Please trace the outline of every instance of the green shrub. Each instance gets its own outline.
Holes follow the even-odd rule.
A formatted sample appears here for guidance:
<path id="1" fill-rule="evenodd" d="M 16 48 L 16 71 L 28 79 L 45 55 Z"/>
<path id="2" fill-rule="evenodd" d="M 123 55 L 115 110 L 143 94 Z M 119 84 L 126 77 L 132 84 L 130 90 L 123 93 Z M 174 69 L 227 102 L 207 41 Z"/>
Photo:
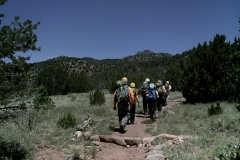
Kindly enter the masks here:
<path id="1" fill-rule="evenodd" d="M 240 113 L 240 104 L 238 104 L 237 106 L 236 104 L 236 108 Z"/>
<path id="2" fill-rule="evenodd" d="M 44 86 L 41 85 L 41 86 L 37 88 L 33 101 L 34 108 L 37 109 L 53 109 L 55 106 L 54 102 L 52 100 L 48 95 L 47 90 Z"/>
<path id="3" fill-rule="evenodd" d="M 216 106 L 213 105 L 213 103 L 209 109 L 208 107 L 208 115 L 210 116 L 219 114 L 223 113 L 223 111 L 222 107 L 221 107 L 219 102 L 217 102 Z"/>
<path id="4" fill-rule="evenodd" d="M 90 101 L 90 105 L 97 105 L 95 104 L 101 105 L 105 103 L 105 97 L 104 92 L 100 91 L 102 90 L 97 89 L 95 92 L 91 92 L 89 96 Z"/>
<path id="5" fill-rule="evenodd" d="M 230 144 L 225 146 L 224 146 L 218 149 L 218 155 L 219 156 L 215 157 L 215 160 L 236 160 L 240 159 L 240 145 L 236 145 Z"/>
<path id="6" fill-rule="evenodd" d="M 90 105 L 94 105 L 95 104 L 94 99 L 94 92 L 91 92 L 89 96 L 90 104 Z"/>
<path id="7" fill-rule="evenodd" d="M 26 159 L 27 155 L 28 154 L 26 149 L 21 145 L 20 144 L 20 143 L 13 141 L 9 141 L 11 142 L 4 140 L 1 136 L 0 138 L 0 159 L 3 160 L 14 160 L 16 159 L 21 160 Z"/>
<path id="8" fill-rule="evenodd" d="M 61 127 L 65 129 L 70 128 L 72 128 L 76 126 L 76 117 L 75 119 L 74 115 L 72 115 L 69 111 L 68 114 L 64 114 L 64 116 L 59 118 L 58 123 L 57 121 L 57 126 Z"/>

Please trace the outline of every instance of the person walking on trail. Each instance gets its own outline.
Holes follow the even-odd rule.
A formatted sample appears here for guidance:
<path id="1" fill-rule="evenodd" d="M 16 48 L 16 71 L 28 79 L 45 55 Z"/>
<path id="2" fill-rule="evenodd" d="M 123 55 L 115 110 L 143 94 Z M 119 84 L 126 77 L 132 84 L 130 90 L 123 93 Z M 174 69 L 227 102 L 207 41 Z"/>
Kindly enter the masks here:
<path id="1" fill-rule="evenodd" d="M 170 84 L 169 85 L 169 81 L 166 81 L 165 86 L 164 84 L 165 91 L 166 89 L 165 100 L 165 105 L 167 105 L 170 92 L 172 88 Z"/>
<path id="2" fill-rule="evenodd" d="M 154 84 L 152 82 L 149 86 L 149 89 L 148 89 L 146 97 L 148 105 L 149 112 L 150 116 L 150 120 L 152 120 L 154 122 L 156 119 L 156 102 L 158 97 L 159 97 Z"/>
<path id="3" fill-rule="evenodd" d="M 124 128 L 125 128 L 127 123 L 129 119 L 129 112 L 130 108 L 132 105 L 134 100 L 134 96 L 132 91 L 130 87 L 128 87 L 128 81 L 126 77 L 123 77 L 122 80 L 120 80 L 116 82 L 117 86 L 119 86 L 114 93 L 113 108 L 114 110 L 118 109 L 119 125 L 120 123 L 119 131 L 120 133 L 124 133 Z"/>
<path id="4" fill-rule="evenodd" d="M 138 104 L 139 109 L 140 107 L 138 97 L 138 92 L 136 88 L 135 83 L 131 83 L 130 86 L 131 90 L 132 89 L 134 96 L 134 100 L 132 105 L 130 109 L 130 123 L 133 124 L 134 124 L 135 119 L 136 105 L 136 101 Z"/>
<path id="5" fill-rule="evenodd" d="M 164 102 L 164 97 L 166 93 L 165 87 L 163 85 L 162 80 L 158 80 L 158 82 L 156 84 L 156 89 L 158 93 L 159 97 L 158 99 L 157 97 L 157 107 L 158 113 L 161 113 L 162 109 L 162 105 L 163 105 L 165 101 Z"/>
<path id="6" fill-rule="evenodd" d="M 141 93 L 142 97 L 143 107 L 144 116 L 146 116 L 149 111 L 148 110 L 148 106 L 146 98 L 146 93 L 149 87 L 150 81 L 149 77 L 148 79 L 147 77 L 143 83 L 142 87 L 141 88 Z"/>

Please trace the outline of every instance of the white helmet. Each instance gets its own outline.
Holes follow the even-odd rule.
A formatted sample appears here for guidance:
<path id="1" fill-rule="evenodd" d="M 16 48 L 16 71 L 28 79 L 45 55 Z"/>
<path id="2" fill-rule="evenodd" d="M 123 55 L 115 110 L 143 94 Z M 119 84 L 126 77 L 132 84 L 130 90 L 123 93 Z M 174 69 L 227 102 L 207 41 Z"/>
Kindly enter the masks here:
<path id="1" fill-rule="evenodd" d="M 146 78 L 145 82 L 150 82 L 150 79 L 148 78 Z"/>

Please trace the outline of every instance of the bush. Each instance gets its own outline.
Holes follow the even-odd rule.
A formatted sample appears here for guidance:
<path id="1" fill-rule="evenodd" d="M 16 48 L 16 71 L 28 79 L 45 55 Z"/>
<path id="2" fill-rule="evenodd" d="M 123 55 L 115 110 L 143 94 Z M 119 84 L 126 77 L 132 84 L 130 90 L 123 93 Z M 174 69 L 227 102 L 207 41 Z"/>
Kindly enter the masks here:
<path id="1" fill-rule="evenodd" d="M 234 145 L 231 144 L 227 145 L 223 147 L 218 149 L 219 153 L 217 157 L 215 157 L 215 160 L 236 160 L 240 159 L 240 145 Z"/>
<path id="2" fill-rule="evenodd" d="M 75 119 L 74 115 L 72 115 L 69 111 L 67 115 L 65 114 L 62 118 L 61 116 L 57 123 L 57 126 L 61 127 L 65 129 L 70 128 L 72 128 L 76 126 L 76 117 Z"/>
<path id="3" fill-rule="evenodd" d="M 1 137 L 0 138 L 0 159 L 7 160 L 7 159 L 12 160 L 10 159 L 14 160 L 16 159 L 21 160 L 26 159 L 27 154 L 28 154 L 26 149 L 21 145 L 20 144 L 20 143 L 13 141 L 11 141 L 9 142 L 5 140 Z"/>
<path id="4" fill-rule="evenodd" d="M 236 106 L 236 108 L 240 113 L 240 104 Z"/>
<path id="5" fill-rule="evenodd" d="M 49 98 L 47 91 L 47 89 L 43 86 L 41 84 L 41 86 L 37 88 L 33 101 L 34 108 L 37 109 L 52 109 L 56 106 L 55 105 L 51 98 Z"/>
<path id="6" fill-rule="evenodd" d="M 209 109 L 208 107 L 208 115 L 210 116 L 219 114 L 223 113 L 223 111 L 222 107 L 221 107 L 219 102 L 217 102 L 216 106 L 213 105 L 213 103 Z"/>
<path id="7" fill-rule="evenodd" d="M 104 92 L 100 91 L 102 90 L 97 89 L 95 92 L 91 92 L 89 96 L 90 101 L 90 105 L 95 105 L 96 104 L 101 105 L 105 103 L 105 97 Z"/>

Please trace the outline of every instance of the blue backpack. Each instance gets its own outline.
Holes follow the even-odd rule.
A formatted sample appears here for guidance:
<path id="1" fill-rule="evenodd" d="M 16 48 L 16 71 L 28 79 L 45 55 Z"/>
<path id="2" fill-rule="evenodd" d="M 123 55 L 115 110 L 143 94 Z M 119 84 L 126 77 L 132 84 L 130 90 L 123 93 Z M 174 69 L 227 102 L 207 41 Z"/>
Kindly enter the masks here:
<path id="1" fill-rule="evenodd" d="M 147 100 L 152 101 L 156 101 L 157 99 L 156 90 L 154 84 L 150 84 L 149 86 L 148 93 L 146 97 Z"/>

